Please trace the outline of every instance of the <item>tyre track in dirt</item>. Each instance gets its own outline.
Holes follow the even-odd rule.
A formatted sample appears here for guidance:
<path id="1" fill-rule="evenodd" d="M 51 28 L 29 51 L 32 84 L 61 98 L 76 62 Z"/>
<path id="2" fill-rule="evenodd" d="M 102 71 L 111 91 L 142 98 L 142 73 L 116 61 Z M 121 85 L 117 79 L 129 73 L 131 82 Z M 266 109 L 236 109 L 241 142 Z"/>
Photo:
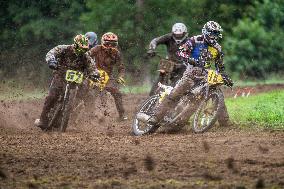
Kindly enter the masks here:
<path id="1" fill-rule="evenodd" d="M 216 128 L 207 133 L 197 135 L 189 131 L 173 134 L 158 133 L 150 136 L 136 137 L 131 135 L 131 117 L 136 108 L 148 96 L 144 95 L 126 95 L 124 100 L 130 121 L 118 122 L 115 116 L 104 116 L 103 110 L 99 111 L 101 107 L 94 107 L 86 109 L 86 113 L 82 115 L 78 123 L 70 126 L 65 133 L 43 133 L 37 128 L 33 127 L 33 121 L 39 115 L 43 100 L 33 100 L 22 102 L 1 102 L 0 107 L 0 188 L 41 188 L 45 187 L 74 188 L 182 188 L 257 188 L 284 187 L 284 131 L 239 130 L 235 127 L 227 128 Z M 111 99 L 108 103 L 109 115 L 116 115 L 114 104 Z M 276 87 L 262 87 L 263 91 L 272 90 Z M 227 96 L 232 94 L 226 92 Z"/>

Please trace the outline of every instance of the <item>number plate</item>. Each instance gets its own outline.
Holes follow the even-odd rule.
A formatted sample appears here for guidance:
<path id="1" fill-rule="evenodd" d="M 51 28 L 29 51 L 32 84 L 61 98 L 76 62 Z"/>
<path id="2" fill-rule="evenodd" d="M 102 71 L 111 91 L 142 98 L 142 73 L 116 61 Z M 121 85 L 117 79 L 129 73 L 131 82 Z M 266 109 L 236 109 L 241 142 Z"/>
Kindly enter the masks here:
<path id="1" fill-rule="evenodd" d="M 109 80 L 109 75 L 103 70 L 99 69 L 98 71 L 100 75 L 100 79 L 97 81 L 96 82 L 89 80 L 90 86 L 91 87 L 93 88 L 95 86 L 99 87 L 101 91 L 102 90 L 103 90 L 108 82 Z"/>
<path id="2" fill-rule="evenodd" d="M 221 74 L 216 73 L 214 70 L 209 70 L 208 73 L 207 81 L 210 85 L 221 84 L 223 83 L 223 79 L 221 75 Z"/>
<path id="3" fill-rule="evenodd" d="M 79 84 L 83 82 L 83 73 L 78 71 L 71 70 L 67 70 L 66 75 L 65 77 L 66 81 L 78 83 Z"/>

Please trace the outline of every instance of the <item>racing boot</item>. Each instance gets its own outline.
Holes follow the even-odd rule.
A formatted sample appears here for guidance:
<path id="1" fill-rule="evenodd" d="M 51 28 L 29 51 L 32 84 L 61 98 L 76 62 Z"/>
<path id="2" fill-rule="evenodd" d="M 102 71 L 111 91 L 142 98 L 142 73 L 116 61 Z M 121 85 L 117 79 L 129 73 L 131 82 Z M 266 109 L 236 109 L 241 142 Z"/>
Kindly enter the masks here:
<path id="1" fill-rule="evenodd" d="M 46 130 L 48 126 L 49 125 L 40 119 L 36 119 L 34 123 L 35 126 L 41 128 L 42 130 Z"/>
<path id="2" fill-rule="evenodd" d="M 128 120 L 128 117 L 124 115 L 120 115 L 122 116 L 119 116 L 118 120 L 119 118 L 119 121 L 124 121 Z"/>

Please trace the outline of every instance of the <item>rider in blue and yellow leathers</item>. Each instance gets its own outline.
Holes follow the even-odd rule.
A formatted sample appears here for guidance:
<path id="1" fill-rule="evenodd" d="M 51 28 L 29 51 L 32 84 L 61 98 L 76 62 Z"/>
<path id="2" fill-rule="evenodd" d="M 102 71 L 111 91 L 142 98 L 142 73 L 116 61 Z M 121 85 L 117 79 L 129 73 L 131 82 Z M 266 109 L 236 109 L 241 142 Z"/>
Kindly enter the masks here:
<path id="1" fill-rule="evenodd" d="M 221 27 L 218 23 L 213 21 L 208 21 L 204 26 L 202 30 L 202 35 L 193 36 L 182 45 L 177 53 L 179 57 L 193 64 L 192 67 L 187 69 L 184 73 L 182 77 L 174 88 L 169 95 L 164 99 L 148 122 L 152 124 L 158 124 L 164 116 L 167 111 L 173 108 L 182 96 L 194 85 L 195 81 L 202 77 L 206 75 L 205 69 L 210 67 L 212 63 L 214 63 L 217 71 L 222 74 L 225 84 L 231 86 L 233 85 L 232 80 L 224 73 L 225 69 L 223 61 L 223 53 L 221 47 L 217 41 L 222 37 L 221 31 L 223 31 Z M 221 107 L 223 110 L 220 115 L 218 120 L 220 124 L 224 125 L 228 124 L 229 118 L 225 105 L 223 100 Z M 191 60 L 194 59 L 194 61 Z"/>

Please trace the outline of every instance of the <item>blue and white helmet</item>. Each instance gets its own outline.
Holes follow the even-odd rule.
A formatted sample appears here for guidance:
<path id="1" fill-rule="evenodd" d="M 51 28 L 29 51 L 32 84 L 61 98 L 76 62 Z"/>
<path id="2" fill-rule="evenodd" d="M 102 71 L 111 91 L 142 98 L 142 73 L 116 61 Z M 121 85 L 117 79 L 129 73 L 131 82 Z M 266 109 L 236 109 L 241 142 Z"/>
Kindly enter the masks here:
<path id="1" fill-rule="evenodd" d="M 97 45 L 98 44 L 98 40 L 97 35 L 95 32 L 88 32 L 84 35 L 88 38 L 89 47 L 91 48 Z"/>
<path id="2" fill-rule="evenodd" d="M 186 24 L 180 23 L 176 23 L 172 26 L 172 30 L 173 38 L 177 44 L 179 44 L 183 41 L 185 40 L 188 35 L 187 28 L 185 25 Z"/>
<path id="3" fill-rule="evenodd" d="M 202 32 L 202 36 L 203 34 L 204 38 L 208 44 L 212 45 L 216 44 L 219 39 L 222 38 L 222 34 L 223 30 L 219 24 L 217 22 L 213 21 L 208 21 L 203 27 Z"/>

